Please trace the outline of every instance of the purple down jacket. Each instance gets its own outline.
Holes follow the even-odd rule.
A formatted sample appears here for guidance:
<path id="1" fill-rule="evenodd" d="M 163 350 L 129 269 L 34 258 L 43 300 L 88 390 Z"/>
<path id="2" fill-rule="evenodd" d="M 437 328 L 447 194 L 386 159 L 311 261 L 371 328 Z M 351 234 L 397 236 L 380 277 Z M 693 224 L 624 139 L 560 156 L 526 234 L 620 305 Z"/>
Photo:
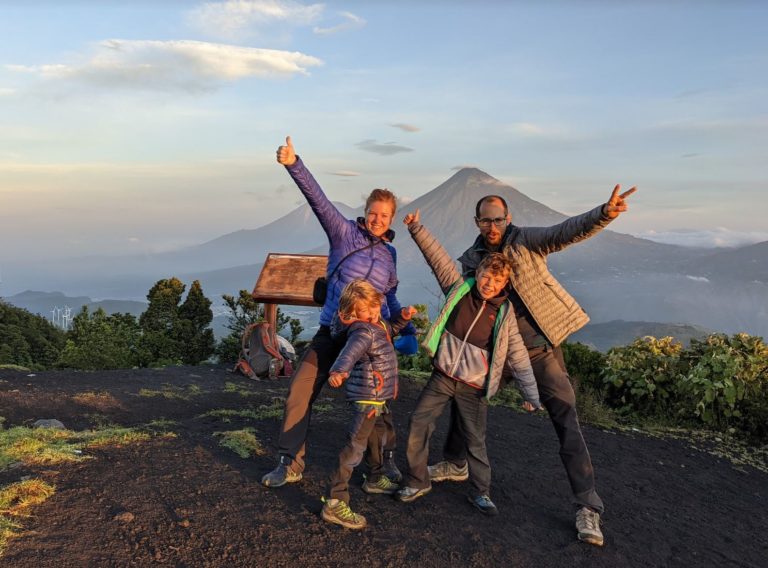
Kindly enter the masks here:
<path id="1" fill-rule="evenodd" d="M 381 310 L 383 319 L 389 320 L 400 313 L 401 306 L 396 296 L 398 282 L 396 270 L 396 250 L 389 243 L 394 237 L 394 231 L 389 230 L 383 239 L 376 238 L 367 230 L 363 222 L 346 219 L 327 197 L 317 182 L 298 156 L 296 162 L 286 168 L 304 196 L 328 237 L 330 245 L 326 275 L 330 276 L 336 266 L 348 253 L 365 247 L 377 240 L 376 245 L 366 249 L 347 258 L 328 283 L 327 296 L 320 315 L 320 324 L 330 326 L 334 315 L 337 311 L 340 296 L 345 286 L 354 279 L 365 279 L 386 297 L 386 301 Z M 401 331 L 401 335 L 411 335 L 415 333 L 414 326 L 410 325 Z"/>

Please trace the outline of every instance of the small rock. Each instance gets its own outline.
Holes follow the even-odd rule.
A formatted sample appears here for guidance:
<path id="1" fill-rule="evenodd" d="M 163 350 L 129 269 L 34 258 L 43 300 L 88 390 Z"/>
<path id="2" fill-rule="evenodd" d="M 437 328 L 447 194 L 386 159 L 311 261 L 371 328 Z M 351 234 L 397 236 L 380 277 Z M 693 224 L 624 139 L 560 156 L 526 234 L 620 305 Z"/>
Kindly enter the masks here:
<path id="1" fill-rule="evenodd" d="M 188 528 L 190 525 L 191 524 L 189 520 L 188 519 L 184 519 L 178 522 L 178 523 L 181 527 Z"/>
<path id="2" fill-rule="evenodd" d="M 133 521 L 135 517 L 134 514 L 128 511 L 124 512 L 114 516 L 113 520 L 120 522 L 128 523 Z"/>
<path id="3" fill-rule="evenodd" d="M 64 425 L 61 421 L 54 419 L 39 419 L 33 423 L 33 427 L 38 428 L 66 429 Z"/>
<path id="4" fill-rule="evenodd" d="M 36 374 L 28 374 L 27 377 L 36 377 Z"/>

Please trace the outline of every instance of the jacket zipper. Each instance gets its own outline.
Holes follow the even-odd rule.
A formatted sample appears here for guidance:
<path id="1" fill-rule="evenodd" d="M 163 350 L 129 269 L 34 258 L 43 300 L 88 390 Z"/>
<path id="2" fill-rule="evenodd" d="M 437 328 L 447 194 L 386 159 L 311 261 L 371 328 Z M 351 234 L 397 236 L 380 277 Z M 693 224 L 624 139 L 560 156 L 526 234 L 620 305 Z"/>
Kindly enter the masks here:
<path id="1" fill-rule="evenodd" d="M 465 335 L 458 353 L 455 359 L 449 375 L 454 376 L 464 350 L 466 346 L 468 337 L 474 327 L 482 314 L 486 305 L 486 300 L 483 300 L 482 304 L 477 314 Z"/>

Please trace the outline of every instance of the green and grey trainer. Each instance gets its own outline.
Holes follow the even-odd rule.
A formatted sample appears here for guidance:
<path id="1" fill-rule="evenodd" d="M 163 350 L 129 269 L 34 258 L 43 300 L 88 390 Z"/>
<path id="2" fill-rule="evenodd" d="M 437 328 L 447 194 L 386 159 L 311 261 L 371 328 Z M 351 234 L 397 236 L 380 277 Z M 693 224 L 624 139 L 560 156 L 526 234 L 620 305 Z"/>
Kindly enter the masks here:
<path id="1" fill-rule="evenodd" d="M 346 502 L 336 499 L 328 499 L 324 504 L 321 514 L 322 519 L 328 522 L 342 526 L 354 530 L 360 530 L 366 527 L 367 523 L 365 517 L 352 511 Z"/>
<path id="2" fill-rule="evenodd" d="M 576 528 L 578 532 L 578 540 L 597 546 L 603 546 L 604 542 L 604 538 L 600 526 L 600 514 L 586 507 L 582 507 L 577 511 L 576 518 Z"/>
<path id="3" fill-rule="evenodd" d="M 376 482 L 371 482 L 367 477 L 362 486 L 362 490 L 366 493 L 371 494 L 380 494 L 393 495 L 400 488 L 397 484 L 392 482 L 386 475 L 381 475 Z"/>
<path id="4" fill-rule="evenodd" d="M 276 468 L 262 477 L 261 483 L 267 487 L 276 488 L 291 483 L 295 483 L 302 480 L 302 473 L 293 471 L 290 467 L 292 460 L 287 456 L 281 456 L 280 462 Z"/>
<path id="5" fill-rule="evenodd" d="M 448 461 L 442 461 L 428 467 L 430 481 L 437 482 L 449 480 L 452 481 L 463 481 L 467 480 L 469 476 L 467 463 L 460 467 Z"/>

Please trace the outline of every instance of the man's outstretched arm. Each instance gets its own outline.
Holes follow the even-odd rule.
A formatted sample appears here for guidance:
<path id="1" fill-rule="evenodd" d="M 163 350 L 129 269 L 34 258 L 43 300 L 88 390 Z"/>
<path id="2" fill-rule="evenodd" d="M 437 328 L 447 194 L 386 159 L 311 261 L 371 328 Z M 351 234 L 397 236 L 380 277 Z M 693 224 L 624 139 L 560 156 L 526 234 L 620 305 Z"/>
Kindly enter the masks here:
<path id="1" fill-rule="evenodd" d="M 622 213 L 628 210 L 626 199 L 636 191 L 636 186 L 621 194 L 621 185 L 616 185 L 608 201 L 604 204 L 583 214 L 571 217 L 560 223 L 549 227 L 521 227 L 517 238 L 522 238 L 525 245 L 532 250 L 545 254 L 556 252 L 595 235 Z M 509 236 L 516 239 L 515 233 Z"/>

